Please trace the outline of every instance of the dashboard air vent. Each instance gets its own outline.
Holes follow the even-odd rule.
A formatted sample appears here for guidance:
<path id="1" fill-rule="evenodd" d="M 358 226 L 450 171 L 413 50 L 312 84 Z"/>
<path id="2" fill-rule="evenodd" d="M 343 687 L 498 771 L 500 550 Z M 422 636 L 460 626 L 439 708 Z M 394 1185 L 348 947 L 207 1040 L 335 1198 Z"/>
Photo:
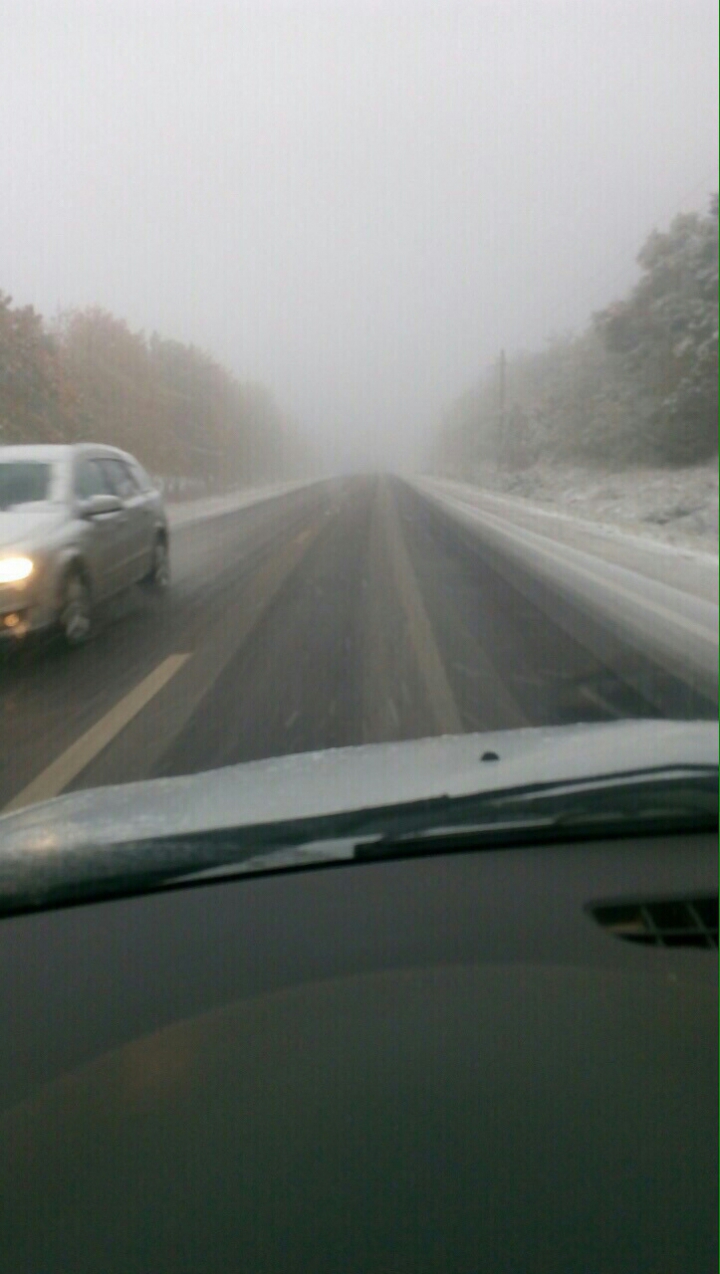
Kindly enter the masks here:
<path id="1" fill-rule="evenodd" d="M 648 899 L 593 905 L 589 909 L 597 922 L 610 933 L 629 942 L 662 947 L 689 947 L 711 949 L 718 949 L 718 895 L 706 895 L 696 897 L 652 900 Z"/>

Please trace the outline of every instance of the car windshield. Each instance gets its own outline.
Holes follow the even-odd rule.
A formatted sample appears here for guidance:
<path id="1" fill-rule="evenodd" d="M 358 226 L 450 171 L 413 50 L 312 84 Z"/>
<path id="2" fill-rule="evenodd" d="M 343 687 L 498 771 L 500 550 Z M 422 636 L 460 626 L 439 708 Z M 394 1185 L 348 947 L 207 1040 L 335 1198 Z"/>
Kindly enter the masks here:
<path id="1" fill-rule="evenodd" d="M 11 1 L 0 50 L 5 119 L 0 312 L 0 846 L 41 803 L 62 797 L 66 815 L 46 814 L 52 843 L 95 824 L 105 844 L 221 828 L 313 827 L 312 820 L 411 806 L 413 836 L 438 833 L 440 802 L 555 783 L 575 826 L 574 784 L 715 763 L 705 727 L 718 712 L 718 231 L 717 14 L 714 0 L 481 0 L 294 2 Z M 69 500 L 63 524 L 42 515 L 57 447 Z M 634 827 L 630 798 L 611 817 Z"/>
<path id="2" fill-rule="evenodd" d="M 0 509 L 9 509 L 19 505 L 45 501 L 49 498 L 51 475 L 51 468 L 50 464 L 33 461 L 16 461 L 10 462 L 0 460 Z"/>

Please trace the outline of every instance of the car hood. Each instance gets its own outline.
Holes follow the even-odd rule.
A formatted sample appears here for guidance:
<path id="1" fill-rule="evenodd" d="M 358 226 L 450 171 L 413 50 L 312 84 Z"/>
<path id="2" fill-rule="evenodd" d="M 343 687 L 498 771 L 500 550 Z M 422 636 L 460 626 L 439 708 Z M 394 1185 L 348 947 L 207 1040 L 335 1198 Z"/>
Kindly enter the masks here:
<path id="1" fill-rule="evenodd" d="M 0 511 L 0 551 L 5 551 L 27 545 L 44 538 L 48 532 L 64 520 L 64 511 L 61 506 L 46 504 L 38 504 Z"/>
<path id="2" fill-rule="evenodd" d="M 78 851 L 237 827 L 252 828 L 440 797 L 459 797 L 538 783 L 570 782 L 651 767 L 718 764 L 718 732 L 713 722 L 636 721 L 524 729 L 330 750 L 254 762 L 193 775 L 80 791 L 0 817 L 0 890 L 21 863 L 70 859 Z"/>

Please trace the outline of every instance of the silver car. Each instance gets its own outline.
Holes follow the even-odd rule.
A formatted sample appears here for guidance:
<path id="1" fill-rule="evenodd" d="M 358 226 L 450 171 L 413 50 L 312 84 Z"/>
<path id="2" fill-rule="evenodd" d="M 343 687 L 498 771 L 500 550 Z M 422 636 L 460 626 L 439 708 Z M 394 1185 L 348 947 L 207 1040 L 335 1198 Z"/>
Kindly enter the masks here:
<path id="1" fill-rule="evenodd" d="M 134 457 L 110 446 L 83 444 L 61 446 L 28 445 L 0 447 L 0 638 L 11 640 L 35 631 L 57 627 L 68 645 L 79 645 L 90 636 L 96 604 L 139 582 L 161 593 L 169 585 L 169 539 L 167 519 L 160 492 Z"/>

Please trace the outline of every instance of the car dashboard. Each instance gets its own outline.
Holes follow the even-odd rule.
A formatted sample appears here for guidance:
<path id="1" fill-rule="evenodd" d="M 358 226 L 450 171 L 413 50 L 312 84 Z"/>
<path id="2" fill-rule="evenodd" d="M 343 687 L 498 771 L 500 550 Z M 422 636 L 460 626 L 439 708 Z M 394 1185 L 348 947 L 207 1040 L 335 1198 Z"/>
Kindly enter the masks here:
<path id="1" fill-rule="evenodd" d="M 492 849 L 313 867 L 212 881 L 0 920 L 0 1226 L 5 1274 L 218 1271 L 431 1274 L 443 1272 L 700 1272 L 717 1266 L 717 850 L 714 836 L 701 834 Z"/>

